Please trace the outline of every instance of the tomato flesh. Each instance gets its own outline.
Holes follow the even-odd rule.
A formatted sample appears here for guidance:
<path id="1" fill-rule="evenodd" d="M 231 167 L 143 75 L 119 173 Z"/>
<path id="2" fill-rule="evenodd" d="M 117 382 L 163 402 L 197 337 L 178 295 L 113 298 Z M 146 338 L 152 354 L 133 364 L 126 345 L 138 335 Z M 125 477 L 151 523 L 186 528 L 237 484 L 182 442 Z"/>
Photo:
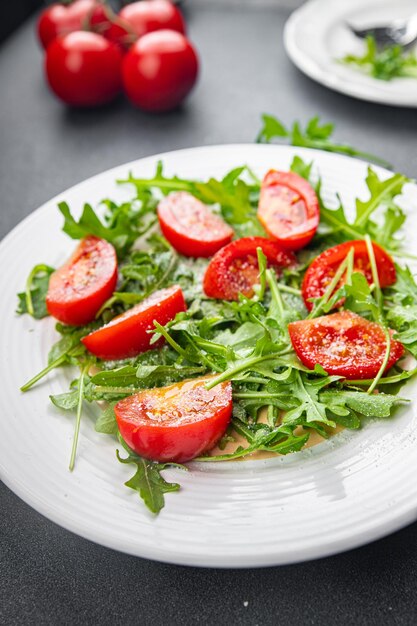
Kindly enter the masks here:
<path id="1" fill-rule="evenodd" d="M 313 237 L 319 224 L 319 203 L 315 191 L 307 181 L 294 172 L 285 172 L 270 170 L 266 175 L 262 183 L 258 209 L 258 217 L 268 234 L 285 248 L 291 250 L 297 250 L 307 245 Z"/>
<path id="2" fill-rule="evenodd" d="M 311 264 L 305 274 L 302 285 L 302 293 L 305 304 L 308 310 L 312 310 L 313 304 L 309 298 L 318 298 L 323 295 L 338 269 L 352 247 L 354 251 L 353 271 L 362 273 L 366 278 L 369 284 L 373 283 L 372 271 L 366 243 L 364 240 L 353 240 L 333 247 L 320 254 Z M 396 272 L 393 260 L 378 244 L 372 243 L 381 288 L 386 287 L 396 282 Z M 335 291 L 343 285 L 346 280 L 342 277 Z M 344 301 L 340 301 L 336 306 L 341 306 Z"/>
<path id="3" fill-rule="evenodd" d="M 259 283 L 259 269 L 257 255 L 257 248 L 260 247 L 267 259 L 268 266 L 278 269 L 296 264 L 295 256 L 290 252 L 282 249 L 279 243 L 262 237 L 247 237 L 232 242 L 218 251 L 209 263 L 204 277 L 203 288 L 206 295 L 213 298 L 229 300 L 238 300 L 239 292 L 248 297 L 252 297 L 254 293 L 253 287 Z"/>
<path id="4" fill-rule="evenodd" d="M 106 360 L 122 359 L 134 356 L 149 349 L 152 335 L 149 331 L 155 329 L 154 320 L 163 326 L 173 319 L 177 313 L 186 310 L 186 305 L 182 291 L 178 284 L 168 288 L 157 291 L 147 298 L 127 311 L 113 318 L 110 322 L 99 329 L 90 333 L 81 340 L 88 350 L 101 359 Z M 159 342 L 152 347 L 159 347 Z"/>
<path id="5" fill-rule="evenodd" d="M 213 214 L 207 206 L 187 192 L 176 192 L 170 194 L 159 203 L 157 210 L 158 217 L 161 229 L 165 237 L 178 252 L 188 257 L 209 257 L 231 241 L 234 233 L 232 229 L 217 215 Z"/>
<path id="6" fill-rule="evenodd" d="M 59 269 L 51 275 L 46 300 L 47 309 L 50 314 L 64 324 L 73 325 L 83 325 L 91 322 L 102 305 L 112 294 L 115 288 L 117 280 L 117 259 L 114 247 L 106 241 L 93 236 L 89 236 L 82 240 L 69 260 Z"/>
<path id="7" fill-rule="evenodd" d="M 221 383 L 209 391 L 204 387 L 211 377 L 184 381 L 162 388 L 148 389 L 119 401 L 115 406 L 115 413 L 120 433 L 128 445 L 139 455 L 152 460 L 164 462 L 185 462 L 210 450 L 222 437 L 230 421 L 232 413 L 232 390 L 230 382 Z"/>
<path id="8" fill-rule="evenodd" d="M 379 324 L 369 321 L 354 313 L 347 310 L 320 317 L 293 322 L 288 325 L 291 342 L 298 357 L 303 364 L 310 369 L 314 369 L 316 364 L 320 364 L 329 375 L 341 375 L 347 379 L 368 379 L 376 376 L 383 362 L 386 349 L 386 339 L 383 329 Z M 404 353 L 404 349 L 401 343 L 391 339 L 389 360 L 385 371 L 389 370 Z"/>

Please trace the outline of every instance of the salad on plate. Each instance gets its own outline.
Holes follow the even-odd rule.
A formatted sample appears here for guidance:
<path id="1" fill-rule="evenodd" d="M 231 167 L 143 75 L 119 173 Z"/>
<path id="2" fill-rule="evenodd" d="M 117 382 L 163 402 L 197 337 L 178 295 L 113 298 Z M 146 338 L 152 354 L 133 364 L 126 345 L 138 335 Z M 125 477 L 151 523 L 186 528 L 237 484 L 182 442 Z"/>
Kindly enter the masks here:
<path id="1" fill-rule="evenodd" d="M 57 320 L 58 341 L 51 347 L 45 368 L 21 387 L 25 393 L 57 367 L 68 366 L 79 372 L 66 392 L 50 396 L 57 409 L 75 412 L 75 429 L 69 469 L 74 469 L 83 402 L 98 403 L 100 409 L 94 429 L 119 439 L 118 461 L 135 466 L 135 474 L 125 485 L 137 491 L 151 511 L 157 514 L 164 505 L 164 493 L 178 490 L 180 485 L 164 480 L 163 471 L 167 466 L 184 467 L 191 460 L 202 464 L 289 454 L 330 437 L 342 428 L 359 429 L 368 418 L 389 418 L 397 406 L 408 401 L 400 389 L 417 371 L 417 285 L 409 266 L 410 256 L 403 252 L 400 232 L 406 217 L 399 200 L 408 179 L 400 173 L 381 178 L 370 166 L 366 179 L 369 197 L 357 199 L 353 216 L 341 204 L 335 208 L 327 207 L 321 195 L 321 181 L 311 164 L 296 155 L 289 171 L 269 169 L 260 180 L 248 166 L 237 166 L 221 179 L 195 180 L 165 176 L 160 162 L 153 178 L 139 178 L 132 174 L 118 183 L 134 188 L 132 200 L 120 204 L 106 198 L 96 210 L 86 203 L 78 220 L 64 201 L 59 204 L 65 234 L 79 242 L 72 255 L 59 269 L 40 263 L 30 273 L 24 290 L 18 294 L 18 312 L 39 319 L 49 315 Z"/>

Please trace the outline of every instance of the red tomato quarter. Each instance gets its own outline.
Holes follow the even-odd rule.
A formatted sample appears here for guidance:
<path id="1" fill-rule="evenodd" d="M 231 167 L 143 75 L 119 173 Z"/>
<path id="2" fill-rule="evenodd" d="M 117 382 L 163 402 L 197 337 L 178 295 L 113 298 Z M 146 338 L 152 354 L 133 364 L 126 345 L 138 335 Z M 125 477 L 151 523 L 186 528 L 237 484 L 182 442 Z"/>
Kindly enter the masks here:
<path id="1" fill-rule="evenodd" d="M 292 250 L 297 250 L 307 245 L 313 237 L 319 224 L 319 203 L 315 191 L 307 181 L 294 172 L 285 172 L 270 170 L 266 175 L 262 183 L 258 211 L 258 217 L 269 235 L 287 249 Z"/>
<path id="2" fill-rule="evenodd" d="M 101 28 L 104 24 L 109 25 L 109 21 L 102 3 L 97 0 L 77 0 L 67 6 L 63 4 L 54 3 L 43 11 L 40 16 L 38 22 L 38 35 L 42 46 L 46 49 L 51 42 L 59 36 L 75 31 L 90 29 L 96 27 Z"/>
<path id="3" fill-rule="evenodd" d="M 288 328 L 292 344 L 299 359 L 308 369 L 314 369 L 315 364 L 319 364 L 331 375 L 339 375 L 349 379 L 364 379 L 376 377 L 385 355 L 386 343 L 384 331 L 380 325 L 367 320 L 348 310 L 312 319 L 307 319 L 290 323 Z M 404 354 L 403 344 L 391 339 L 390 355 L 386 370 L 393 366 L 396 361 Z"/>
<path id="4" fill-rule="evenodd" d="M 186 37 L 180 33 L 170 30 L 159 30 L 141 37 L 130 49 L 126 54 L 123 61 L 123 82 L 126 94 L 132 103 L 147 111 L 160 112 L 171 110 L 180 104 L 186 97 L 196 82 L 198 71 L 198 60 L 195 50 Z"/>
<path id="5" fill-rule="evenodd" d="M 168 0 L 142 0 L 125 5 L 120 11 L 115 22 L 111 26 L 106 36 L 112 40 L 121 43 L 126 46 L 132 44 L 137 38 L 154 31 L 164 29 L 174 30 L 183 34 L 186 32 L 185 23 L 181 13 L 175 5 Z"/>
<path id="6" fill-rule="evenodd" d="M 102 36 L 92 32 L 74 32 L 55 39 L 49 46 L 46 53 L 46 73 L 49 84 L 53 92 L 64 102 L 72 106 L 88 107 L 107 103 L 115 98 L 121 90 L 121 71 L 122 53 L 117 45 L 109 41 Z"/>
<path id="7" fill-rule="evenodd" d="M 161 229 L 165 237 L 178 252 L 188 257 L 210 257 L 221 248 L 230 242 L 233 236 L 233 231 L 219 216 L 215 214 L 204 204 L 187 192 L 176 192 L 168 195 L 158 205 L 157 212 Z"/>
<path id="8" fill-rule="evenodd" d="M 185 462 L 211 449 L 222 437 L 230 421 L 232 413 L 232 390 L 230 382 L 221 383 L 209 391 L 205 388 L 205 384 L 212 377 L 206 377 L 177 383 L 163 388 L 157 388 L 143 391 L 119 401 L 115 406 L 115 413 L 120 433 L 128 445 L 140 456 L 162 462 Z"/>
<path id="9" fill-rule="evenodd" d="M 101 328 L 89 334 L 81 340 L 88 350 L 98 357 L 105 360 L 122 359 L 134 356 L 149 349 L 152 336 L 148 331 L 155 329 L 154 321 L 164 325 L 173 319 L 177 313 L 186 310 L 186 305 L 182 291 L 179 286 L 175 285 L 168 288 L 157 291 L 143 301 L 122 314 L 117 316 Z"/>
<path id="10" fill-rule="evenodd" d="M 105 301 L 111 296 L 115 288 L 117 280 L 117 257 L 113 246 L 106 241 L 93 236 L 89 236 L 82 240 L 71 257 L 63 266 L 51 275 L 46 300 L 48 312 L 62 323 L 72 325 L 84 325 L 93 320 L 97 312 Z"/>
<path id="11" fill-rule="evenodd" d="M 239 293 L 252 298 L 254 285 L 259 284 L 259 269 L 257 255 L 257 247 L 261 248 L 268 261 L 268 265 L 278 270 L 296 263 L 295 257 L 291 252 L 284 250 L 277 242 L 261 237 L 248 237 L 234 241 L 218 251 L 208 265 L 204 278 L 203 287 L 206 295 L 213 298 L 229 300 L 237 300 Z"/>
<path id="12" fill-rule="evenodd" d="M 314 304 L 308 299 L 321 297 L 334 276 L 338 268 L 353 246 L 354 252 L 354 271 L 363 273 L 369 283 L 373 283 L 372 272 L 366 242 L 362 240 L 353 240 L 333 247 L 320 254 L 311 264 L 307 270 L 303 280 L 302 289 L 302 293 L 305 304 L 308 310 L 312 310 Z M 396 282 L 396 272 L 394 263 L 391 257 L 377 244 L 373 243 L 373 247 L 380 284 L 381 287 L 386 287 Z M 345 283 L 343 278 L 337 287 L 339 288 Z"/>

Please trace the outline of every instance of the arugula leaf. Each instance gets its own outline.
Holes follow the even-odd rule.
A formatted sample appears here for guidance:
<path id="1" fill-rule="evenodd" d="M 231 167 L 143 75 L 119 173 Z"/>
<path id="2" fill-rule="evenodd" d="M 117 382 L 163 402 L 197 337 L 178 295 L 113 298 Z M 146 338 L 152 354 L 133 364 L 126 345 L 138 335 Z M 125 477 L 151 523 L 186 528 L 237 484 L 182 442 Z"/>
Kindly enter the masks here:
<path id="1" fill-rule="evenodd" d="M 75 388 L 70 391 L 59 394 L 49 395 L 50 399 L 55 406 L 63 410 L 72 410 L 76 408 L 78 403 L 78 392 Z"/>
<path id="2" fill-rule="evenodd" d="M 107 223 L 103 223 L 89 204 L 85 204 L 81 216 L 77 222 L 72 215 L 67 202 L 59 202 L 58 207 L 64 218 L 63 231 L 74 239 L 80 239 L 88 235 L 93 235 L 111 242 L 116 250 L 119 258 L 123 257 L 131 248 L 134 242 L 151 228 L 156 221 L 153 204 L 149 206 L 145 205 L 138 208 L 132 203 L 125 203 L 121 207 L 107 201 L 106 205 L 109 211 L 104 218 Z M 152 213 L 151 219 L 147 214 Z"/>
<path id="3" fill-rule="evenodd" d="M 113 402 L 108 404 L 100 414 L 97 419 L 95 423 L 95 430 L 101 433 L 114 435 L 118 433 L 118 428 L 114 411 L 115 402 Z"/>
<path id="4" fill-rule="evenodd" d="M 374 417 L 381 418 L 390 417 L 392 409 L 397 405 L 408 402 L 406 399 L 384 393 L 368 394 L 358 391 L 340 391 L 326 390 L 321 393 L 321 398 L 332 411 L 336 411 L 340 408 L 349 409 L 366 417 Z"/>
<path id="5" fill-rule="evenodd" d="M 52 346 L 48 356 L 48 365 L 44 368 L 31 379 L 21 387 L 21 391 L 27 391 L 35 384 L 55 368 L 65 364 L 79 365 L 86 353 L 86 350 L 80 342 L 81 337 L 88 333 L 88 326 L 81 328 L 69 327 L 65 327 L 61 324 L 57 324 L 56 329 L 63 333 L 61 339 Z"/>
<path id="6" fill-rule="evenodd" d="M 127 453 L 128 457 L 121 457 L 119 451 L 116 451 L 117 459 L 124 464 L 136 464 L 136 471 L 133 477 L 126 482 L 125 485 L 137 492 L 142 499 L 149 510 L 155 514 L 159 513 L 165 504 L 164 494 L 180 490 L 180 485 L 176 483 L 168 483 L 162 476 L 160 472 L 168 467 L 175 467 L 183 469 L 188 469 L 184 466 L 176 463 L 161 463 L 150 461 L 139 456 L 127 445 L 119 434 L 119 442 Z"/>
<path id="7" fill-rule="evenodd" d="M 46 305 L 46 296 L 48 289 L 50 276 L 55 271 L 54 268 L 44 264 L 38 264 L 33 268 L 28 277 L 26 283 L 26 288 L 24 292 L 18 293 L 18 301 L 17 314 L 21 314 L 28 313 L 36 319 L 41 319 L 49 315 Z"/>
<path id="8" fill-rule="evenodd" d="M 254 430 L 253 435 L 246 433 L 248 439 L 252 436 L 252 442 L 248 447 L 238 446 L 234 452 L 217 455 L 198 457 L 195 461 L 206 462 L 210 462 L 227 461 L 245 457 L 257 452 L 266 452 L 284 455 L 286 454 L 300 451 L 306 444 L 310 436 L 308 432 L 300 434 L 295 434 L 293 429 L 283 426 L 273 429 L 263 424 L 258 430 Z M 237 429 L 242 430 L 235 421 L 234 425 Z"/>
<path id="9" fill-rule="evenodd" d="M 287 412 L 283 419 L 284 424 L 297 423 L 305 415 L 307 423 L 322 423 L 335 428 L 335 422 L 327 418 L 326 411 L 326 405 L 319 398 L 319 392 L 321 388 L 331 383 L 335 378 L 330 379 L 327 377 L 315 380 L 311 380 L 304 374 L 300 372 L 295 372 L 291 387 L 293 390 L 292 392 L 299 402 L 298 406 Z"/>
<path id="10" fill-rule="evenodd" d="M 362 56 L 358 55 L 348 54 L 339 61 L 348 65 L 352 65 L 369 75 L 377 79 L 385 81 L 390 81 L 395 78 L 407 77 L 417 78 L 417 57 L 414 52 L 407 52 L 401 45 L 389 45 L 379 49 L 374 36 L 370 35 L 365 39 L 365 50 Z"/>
<path id="11" fill-rule="evenodd" d="M 364 159 L 391 169 L 391 165 L 386 161 L 379 157 L 369 153 L 361 151 L 347 144 L 342 144 L 334 143 L 330 140 L 334 130 L 334 124 L 320 124 L 320 119 L 317 115 L 309 120 L 304 130 L 302 128 L 300 122 L 295 121 L 291 127 L 287 127 L 275 117 L 271 115 L 263 114 L 262 119 L 263 125 L 256 138 L 256 143 L 269 143 L 275 139 L 288 139 L 291 145 L 316 149 L 343 154 Z"/>
<path id="12" fill-rule="evenodd" d="M 394 338 L 404 344 L 412 355 L 417 359 L 417 283 L 409 267 L 403 268 L 397 265 L 396 266 L 397 281 L 387 290 L 388 302 L 388 309 L 386 317 L 389 324 L 396 331 Z"/>
<path id="13" fill-rule="evenodd" d="M 356 199 L 356 214 L 354 222 L 355 228 L 367 228 L 369 233 L 369 221 L 371 216 L 377 208 L 390 206 L 396 196 L 401 194 L 404 184 L 408 181 L 407 177 L 401 174 L 393 174 L 393 176 L 384 180 L 379 178 L 375 171 L 369 166 L 366 181 L 370 196 L 368 200 L 364 201 Z M 367 232 L 362 231 L 364 235 Z"/>

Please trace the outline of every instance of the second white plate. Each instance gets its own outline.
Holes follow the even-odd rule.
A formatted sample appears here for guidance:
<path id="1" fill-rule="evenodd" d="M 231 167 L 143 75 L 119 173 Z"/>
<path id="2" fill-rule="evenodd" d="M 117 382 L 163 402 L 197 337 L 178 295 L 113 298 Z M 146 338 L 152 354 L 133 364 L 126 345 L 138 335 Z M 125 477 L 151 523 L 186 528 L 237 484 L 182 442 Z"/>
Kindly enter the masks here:
<path id="1" fill-rule="evenodd" d="M 284 42 L 288 55 L 297 67 L 308 76 L 327 87 L 353 97 L 382 104 L 406 107 L 417 107 L 417 78 L 400 78 L 387 82 L 375 79 L 362 73 L 354 68 L 341 63 L 337 60 L 348 54 L 363 54 L 365 44 L 353 35 L 346 25 L 347 22 L 359 27 L 380 23 L 386 23 L 397 18 L 407 17 L 415 12 L 416 8 L 415 0 L 353 0 L 346 2 L 334 0 L 311 0 L 293 13 L 287 22 L 284 34 Z"/>

